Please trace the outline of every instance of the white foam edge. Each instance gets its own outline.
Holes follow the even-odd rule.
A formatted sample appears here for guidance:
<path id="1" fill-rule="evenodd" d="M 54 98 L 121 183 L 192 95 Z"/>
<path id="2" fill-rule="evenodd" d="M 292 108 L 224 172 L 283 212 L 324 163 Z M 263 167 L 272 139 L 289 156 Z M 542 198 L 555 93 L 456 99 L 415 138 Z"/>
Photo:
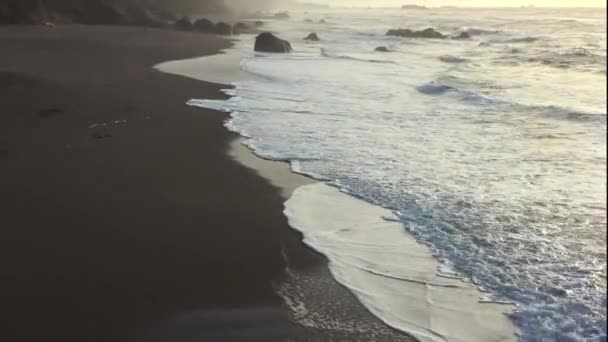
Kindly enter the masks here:
<path id="1" fill-rule="evenodd" d="M 337 189 L 321 182 L 298 187 L 285 204 L 285 213 L 291 226 L 303 233 L 305 243 L 328 258 L 331 272 L 335 279 L 350 290 L 369 311 L 390 326 L 410 334 L 422 342 L 451 341 L 483 342 L 492 341 L 517 341 L 518 331 L 507 315 L 511 312 L 513 306 L 505 303 L 489 302 L 475 286 L 460 279 L 438 275 L 439 263 L 428 247 L 419 243 L 397 222 L 384 220 L 383 217 L 391 217 L 392 213 L 388 210 L 343 193 Z"/>
<path id="2" fill-rule="evenodd" d="M 482 298 L 482 292 L 458 278 L 445 277 L 437 273 L 439 265 L 428 247 L 416 242 L 398 222 L 383 220 L 395 216 L 387 209 L 375 206 L 341 192 L 337 189 L 295 173 L 287 163 L 262 159 L 246 146 L 246 138 L 232 141 L 228 154 L 235 160 L 256 172 L 272 184 L 282 189 L 282 195 L 286 198 L 285 213 L 292 228 L 302 232 L 308 245 L 328 257 L 331 271 L 336 280 L 348 288 L 370 312 L 389 325 L 412 335 L 421 341 L 516 341 L 517 330 L 506 316 L 511 310 L 511 306 L 498 303 L 487 303 Z M 439 286 L 440 291 L 428 281 L 406 281 L 402 279 L 394 279 L 402 291 L 400 300 L 390 301 L 398 306 L 397 315 L 383 308 L 380 302 L 374 303 L 374 294 L 366 290 L 365 281 L 357 281 L 341 270 L 346 264 L 338 257 L 340 253 L 315 242 L 312 232 L 319 226 L 330 231 L 339 226 L 346 227 L 363 226 L 347 217 L 349 213 L 355 213 L 354 217 L 361 218 L 367 227 L 383 227 L 394 234 L 398 234 L 408 256 L 418 255 L 423 257 L 415 260 L 403 260 L 403 264 L 413 269 L 423 269 L 423 273 L 428 279 L 445 278 L 435 283 L 448 280 L 463 283 L 451 291 Z M 242 56 L 241 45 L 237 42 L 235 47 L 225 50 L 220 54 L 158 64 L 154 68 L 162 72 L 213 83 L 232 84 L 237 81 L 250 80 L 253 76 L 240 68 Z M 373 276 L 387 279 L 391 278 L 378 275 Z M 457 309 L 451 313 L 450 307 Z"/>
<path id="3" fill-rule="evenodd" d="M 223 50 L 216 54 L 201 57 L 165 62 L 155 65 L 154 69 L 158 70 L 165 73 L 182 76 L 202 81 L 223 84 L 231 84 L 235 81 L 244 81 L 252 78 L 252 75 L 246 72 L 240 67 L 242 58 L 242 47 L 246 44 L 251 35 L 243 35 L 233 39 L 234 46 Z"/>

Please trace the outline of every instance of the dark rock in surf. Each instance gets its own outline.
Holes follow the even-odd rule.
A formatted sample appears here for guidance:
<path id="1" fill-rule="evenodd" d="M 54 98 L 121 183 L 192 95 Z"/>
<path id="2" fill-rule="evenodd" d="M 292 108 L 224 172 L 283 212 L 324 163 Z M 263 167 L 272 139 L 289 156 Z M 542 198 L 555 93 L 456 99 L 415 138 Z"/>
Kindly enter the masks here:
<path id="1" fill-rule="evenodd" d="M 389 36 L 411 36 L 413 32 L 411 30 L 407 29 L 391 29 L 384 35 Z"/>
<path id="2" fill-rule="evenodd" d="M 461 32 L 458 36 L 453 37 L 453 39 L 470 39 L 471 37 L 469 33 L 465 32 Z"/>
<path id="3" fill-rule="evenodd" d="M 308 35 L 308 36 L 304 38 L 304 40 L 315 41 L 320 41 L 319 37 L 318 36 L 315 32 L 313 32 Z"/>
<path id="4" fill-rule="evenodd" d="M 287 53 L 293 51 L 291 45 L 288 41 L 281 39 L 275 36 L 269 32 L 264 32 L 257 36 L 255 42 L 254 50 L 261 52 Z"/>
<path id="5" fill-rule="evenodd" d="M 186 31 L 190 31 L 193 29 L 193 25 L 189 17 L 184 17 L 174 23 L 175 28 L 179 30 Z"/>
<path id="6" fill-rule="evenodd" d="M 193 29 L 199 32 L 208 33 L 215 33 L 216 31 L 216 27 L 214 23 L 207 19 L 203 18 L 196 21 L 193 25 Z"/>
<path id="7" fill-rule="evenodd" d="M 566 297 L 568 296 L 568 292 L 566 290 L 559 288 L 555 287 L 551 287 L 546 291 L 549 293 L 554 296 L 559 297 Z"/>
<path id="8" fill-rule="evenodd" d="M 216 24 L 215 27 L 216 34 L 221 35 L 232 35 L 232 28 L 229 24 L 222 22 L 220 22 Z"/>
<path id="9" fill-rule="evenodd" d="M 387 47 L 383 46 L 378 46 L 380 47 L 376 47 L 375 50 L 377 52 L 390 52 L 390 51 Z"/>
<path id="10" fill-rule="evenodd" d="M 409 29 L 393 29 L 389 30 L 386 34 L 388 36 L 394 36 L 412 38 L 417 38 L 440 39 L 444 39 L 448 37 L 439 32 L 434 30 L 433 28 L 428 28 L 421 31 L 413 31 Z"/>
<path id="11" fill-rule="evenodd" d="M 432 28 L 428 28 L 422 31 L 415 32 L 420 38 L 424 38 L 443 39 L 447 37 L 441 33 L 436 31 Z"/>
<path id="12" fill-rule="evenodd" d="M 255 20 L 254 24 L 257 28 L 258 27 L 264 26 L 264 22 L 262 21 L 258 21 L 260 20 L 256 21 Z"/>

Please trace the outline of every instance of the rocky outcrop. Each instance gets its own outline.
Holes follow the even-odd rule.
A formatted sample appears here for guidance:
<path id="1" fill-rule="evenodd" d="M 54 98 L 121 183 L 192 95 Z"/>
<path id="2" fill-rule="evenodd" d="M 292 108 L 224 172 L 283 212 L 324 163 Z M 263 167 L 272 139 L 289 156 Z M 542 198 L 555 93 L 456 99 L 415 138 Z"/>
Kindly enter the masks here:
<path id="1" fill-rule="evenodd" d="M 186 31 L 194 30 L 193 29 L 193 25 L 189 17 L 183 17 L 174 23 L 174 27 L 179 30 Z"/>
<path id="2" fill-rule="evenodd" d="M 14 0 L 12 1 L 0 0 L 0 24 L 40 24 L 49 22 L 120 25 L 129 24 L 129 19 L 126 12 L 127 7 L 119 7 L 100 1 L 91 0 L 90 3 L 76 2 L 71 3 L 64 0 L 47 1 L 25 0 Z"/>
<path id="3" fill-rule="evenodd" d="M 315 41 L 320 41 L 320 39 L 316 33 L 314 32 L 313 32 L 308 35 L 308 36 L 304 38 L 304 40 Z"/>
<path id="4" fill-rule="evenodd" d="M 413 31 L 409 29 L 396 29 L 390 30 L 385 34 L 388 36 L 394 36 L 412 38 L 419 38 L 440 39 L 444 39 L 448 37 L 439 32 L 434 30 L 433 28 L 428 28 L 421 31 Z"/>
<path id="5" fill-rule="evenodd" d="M 257 36 L 255 42 L 254 50 L 260 52 L 287 53 L 293 51 L 291 44 L 287 41 L 279 38 L 275 36 L 269 32 L 264 32 Z"/>
<path id="6" fill-rule="evenodd" d="M 162 0 L 0 0 L 0 24 L 25 24 L 58 23 L 67 23 L 115 25 L 130 25 L 154 27 L 161 27 L 175 21 L 179 13 L 201 13 L 205 11 L 225 11 L 227 8 L 222 0 L 174 0 L 170 1 Z"/>
<path id="7" fill-rule="evenodd" d="M 471 37 L 469 33 L 465 32 L 461 32 L 458 36 L 452 37 L 452 39 L 470 39 Z"/>
<path id="8" fill-rule="evenodd" d="M 204 18 L 200 19 L 193 23 L 191 23 L 189 18 L 185 17 L 174 23 L 175 28 L 180 30 L 187 31 L 193 31 L 210 34 L 227 35 L 231 35 L 233 32 L 231 25 L 223 22 L 219 22 L 216 24 L 209 20 Z"/>
<path id="9" fill-rule="evenodd" d="M 221 35 L 232 35 L 232 26 L 226 23 L 222 22 L 218 22 L 215 26 L 215 30 L 216 34 Z"/>
<path id="10" fill-rule="evenodd" d="M 377 52 L 390 52 L 390 50 L 385 46 L 378 46 L 380 47 L 376 47 L 375 50 Z"/>
<path id="11" fill-rule="evenodd" d="M 209 33 L 215 33 L 216 27 L 216 25 L 211 21 L 207 19 L 203 18 L 198 20 L 192 25 L 192 29 L 198 31 L 198 32 Z"/>

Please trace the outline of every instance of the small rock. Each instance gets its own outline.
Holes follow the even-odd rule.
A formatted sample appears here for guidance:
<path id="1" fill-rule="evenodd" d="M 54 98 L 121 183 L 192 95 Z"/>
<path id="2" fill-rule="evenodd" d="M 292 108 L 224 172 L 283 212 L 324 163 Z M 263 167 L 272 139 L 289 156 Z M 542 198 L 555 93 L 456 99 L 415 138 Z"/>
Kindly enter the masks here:
<path id="1" fill-rule="evenodd" d="M 193 25 L 189 17 L 184 17 L 174 23 L 175 28 L 179 30 L 185 31 L 189 31 L 193 29 Z"/>
<path id="2" fill-rule="evenodd" d="M 316 41 L 320 41 L 319 37 L 318 36 L 315 32 L 313 32 L 308 35 L 308 36 L 303 39 L 305 40 Z"/>
<path id="3" fill-rule="evenodd" d="M 215 25 L 216 29 L 216 33 L 220 35 L 231 35 L 232 33 L 232 28 L 229 24 L 222 22 L 220 22 Z"/>
<path id="4" fill-rule="evenodd" d="M 469 33 L 465 32 L 461 32 L 458 36 L 452 38 L 455 39 L 470 39 L 471 37 Z"/>
<path id="5" fill-rule="evenodd" d="M 375 51 L 380 52 L 390 52 L 390 50 L 385 46 L 380 46 L 375 48 Z"/>
<path id="6" fill-rule="evenodd" d="M 215 33 L 216 29 L 216 27 L 214 23 L 207 19 L 203 18 L 198 20 L 193 24 L 193 29 L 200 32 L 207 33 Z"/>
<path id="7" fill-rule="evenodd" d="M 291 45 L 288 41 L 280 39 L 269 32 L 264 32 L 256 37 L 254 49 L 255 51 L 264 52 L 287 53 L 293 51 Z"/>
<path id="8" fill-rule="evenodd" d="M 440 39 L 444 39 L 447 37 L 441 33 L 436 31 L 432 28 L 428 28 L 421 31 L 413 31 L 409 29 L 393 29 L 389 30 L 386 34 L 388 36 L 393 36 L 413 38 L 421 38 Z"/>

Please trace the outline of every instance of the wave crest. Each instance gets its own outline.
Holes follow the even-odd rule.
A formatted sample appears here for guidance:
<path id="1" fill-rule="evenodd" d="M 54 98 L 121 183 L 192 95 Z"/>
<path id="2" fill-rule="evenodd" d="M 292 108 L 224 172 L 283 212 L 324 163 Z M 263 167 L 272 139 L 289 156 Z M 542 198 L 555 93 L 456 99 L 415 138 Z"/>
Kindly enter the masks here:
<path id="1" fill-rule="evenodd" d="M 499 34 L 503 32 L 504 31 L 493 29 L 487 29 L 475 27 L 462 27 L 458 29 L 458 31 L 462 31 L 467 33 L 470 35 L 486 35 Z"/>
<path id="2" fill-rule="evenodd" d="M 346 55 L 335 55 L 328 53 L 325 49 L 321 48 L 320 51 L 320 55 L 323 57 L 338 59 L 342 59 L 347 60 L 359 62 L 377 63 L 384 64 L 398 64 L 393 61 L 388 60 L 384 60 L 372 59 L 359 58 Z"/>

